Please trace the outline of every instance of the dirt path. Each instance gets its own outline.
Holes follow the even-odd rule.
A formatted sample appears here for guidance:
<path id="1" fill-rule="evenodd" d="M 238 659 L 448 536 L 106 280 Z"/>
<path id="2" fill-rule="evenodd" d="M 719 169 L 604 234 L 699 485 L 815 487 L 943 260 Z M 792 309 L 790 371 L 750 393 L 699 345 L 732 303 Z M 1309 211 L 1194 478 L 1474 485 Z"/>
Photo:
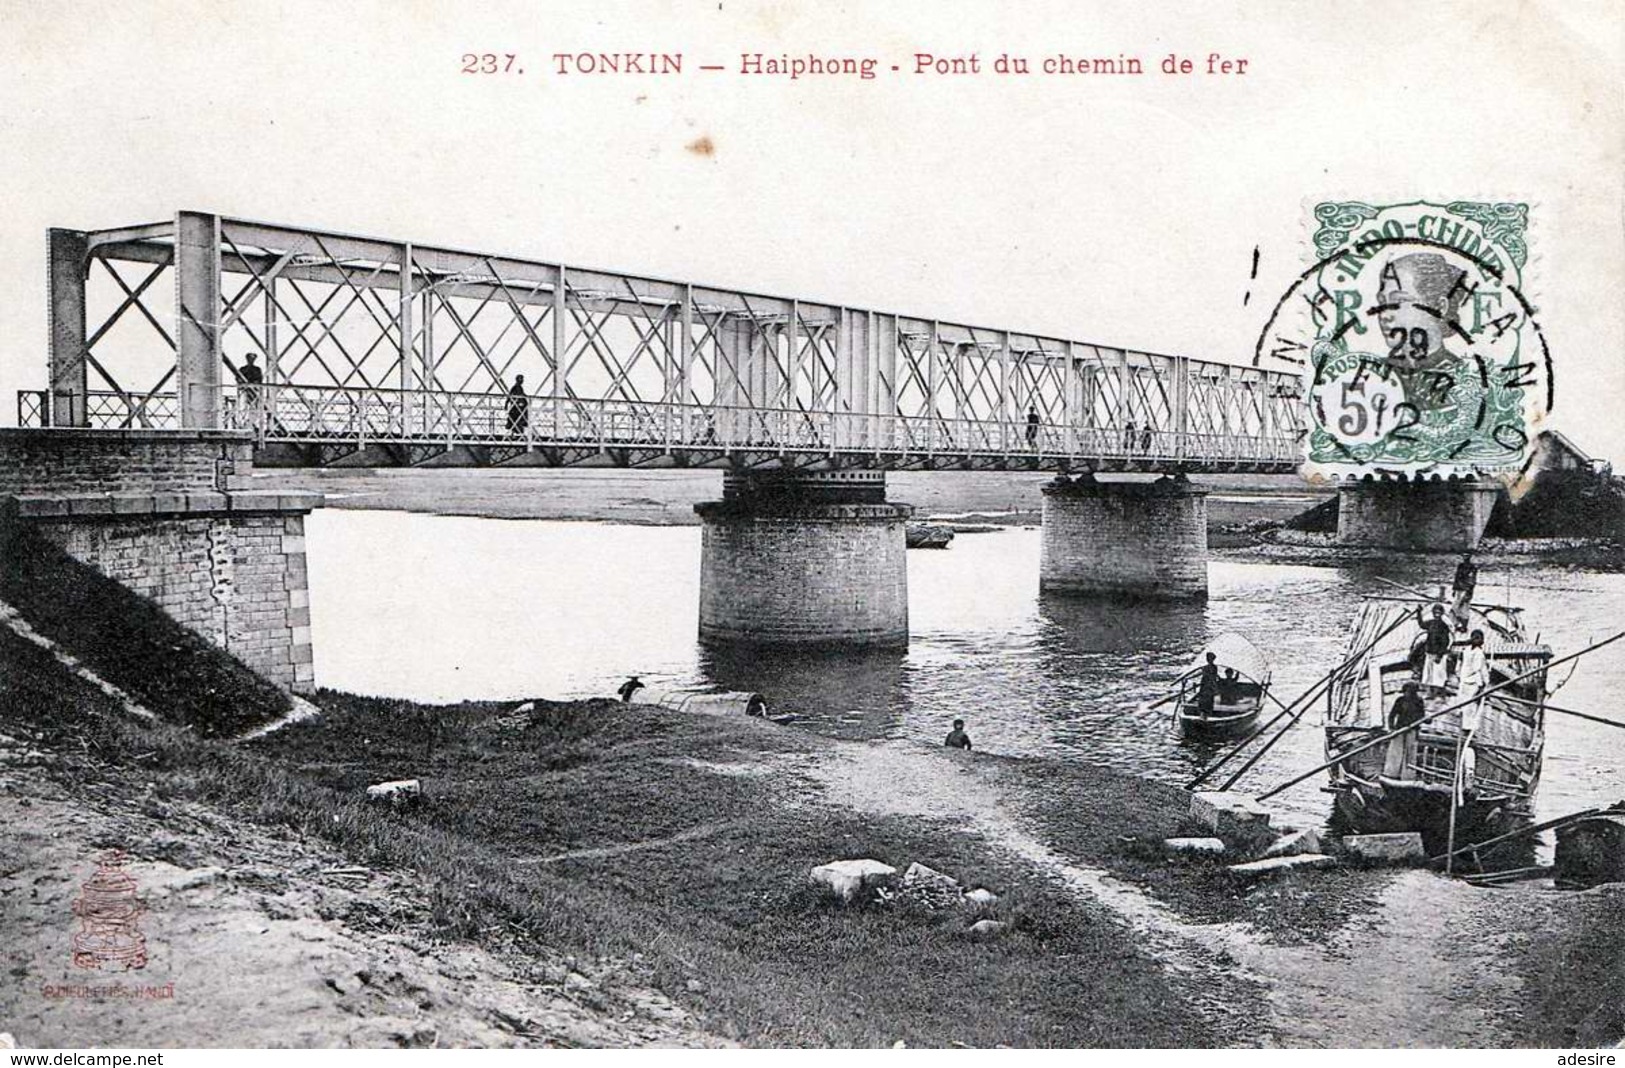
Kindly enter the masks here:
<path id="1" fill-rule="evenodd" d="M 21 1044 L 36 1046 L 540 1046 L 719 1045 L 675 1005 L 637 982 L 635 962 L 540 959 L 508 960 L 467 944 L 430 941 L 418 933 L 427 906 L 421 887 L 393 873 L 345 874 L 346 858 L 201 808 L 148 798 L 138 803 L 72 795 L 31 768 L 37 758 L 0 738 L 0 926 L 5 932 L 5 983 L 0 985 L 0 1020 Z M 133 855 L 126 868 L 148 910 L 138 919 L 150 958 L 141 970 L 90 971 L 72 964 L 72 938 L 81 925 L 72 908 L 103 852 L 116 846 Z"/>
<path id="2" fill-rule="evenodd" d="M 1142 937 L 1155 956 L 1172 972 L 1261 983 L 1271 1014 L 1259 1039 L 1277 1045 L 1323 1047 L 1369 1046 L 1472 1047 L 1516 1044 L 1496 1007 L 1516 1004 L 1523 983 L 1506 971 L 1506 944 L 1517 935 L 1506 918 L 1504 891 L 1476 889 L 1421 870 L 1401 872 L 1385 892 L 1378 912 L 1343 928 L 1326 944 L 1282 945 L 1245 923 L 1190 924 L 1146 892 L 1058 852 L 1029 829 L 1007 795 L 1014 787 L 998 769 L 974 756 L 900 743 L 832 746 L 812 771 L 830 802 L 877 815 L 909 815 L 952 820 L 1052 873 L 1083 898 L 1099 904 Z M 1222 1012 L 1222 1004 L 1201 1007 Z"/>

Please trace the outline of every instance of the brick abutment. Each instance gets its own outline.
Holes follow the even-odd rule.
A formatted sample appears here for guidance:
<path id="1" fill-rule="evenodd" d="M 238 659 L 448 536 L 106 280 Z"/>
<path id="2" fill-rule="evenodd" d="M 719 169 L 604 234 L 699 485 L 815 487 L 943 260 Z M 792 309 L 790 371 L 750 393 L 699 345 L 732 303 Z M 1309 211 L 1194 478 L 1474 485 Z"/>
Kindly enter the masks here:
<path id="1" fill-rule="evenodd" d="M 300 694 L 315 689 L 303 518 L 322 502 L 319 494 L 258 492 L 246 489 L 253 451 L 245 435 L 203 431 L 0 430 L 0 504 L 4 523 L 28 526 L 78 560 L 154 602 L 170 616 L 227 651 L 269 680 Z"/>

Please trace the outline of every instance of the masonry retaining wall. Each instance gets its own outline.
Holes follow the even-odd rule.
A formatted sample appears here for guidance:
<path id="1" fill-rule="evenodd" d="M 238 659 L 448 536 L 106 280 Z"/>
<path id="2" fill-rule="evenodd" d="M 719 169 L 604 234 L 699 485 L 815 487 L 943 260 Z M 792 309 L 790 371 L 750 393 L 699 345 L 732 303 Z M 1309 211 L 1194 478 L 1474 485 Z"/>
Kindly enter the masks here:
<path id="1" fill-rule="evenodd" d="M 303 517 L 322 501 L 318 493 L 277 494 L 245 490 L 253 450 L 245 436 L 218 432 L 27 430 L 0 430 L 0 507 L 5 522 L 26 524 L 77 559 L 151 600 L 177 621 L 219 645 L 266 678 L 295 692 L 311 692 L 314 678 Z"/>

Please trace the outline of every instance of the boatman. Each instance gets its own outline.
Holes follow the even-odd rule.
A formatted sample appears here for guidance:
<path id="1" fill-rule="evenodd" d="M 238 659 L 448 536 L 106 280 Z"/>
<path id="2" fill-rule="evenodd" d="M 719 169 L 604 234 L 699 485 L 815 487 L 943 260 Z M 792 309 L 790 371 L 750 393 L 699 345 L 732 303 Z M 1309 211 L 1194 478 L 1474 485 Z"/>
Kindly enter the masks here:
<path id="1" fill-rule="evenodd" d="M 1202 667 L 1198 684 L 1197 701 L 1199 710 L 1204 717 L 1212 716 L 1219 683 L 1219 669 L 1216 663 L 1216 654 L 1209 651 L 1206 655 L 1206 661 Z"/>
<path id="2" fill-rule="evenodd" d="M 1476 629 L 1471 632 L 1468 649 L 1463 654 L 1458 680 L 1458 698 L 1465 698 L 1481 693 L 1490 683 L 1483 630 Z M 1483 701 L 1479 699 L 1461 709 L 1461 723 L 1463 732 L 1475 731 L 1479 725 Z"/>
<path id="3" fill-rule="evenodd" d="M 1426 716 L 1426 708 L 1416 681 L 1406 681 L 1403 686 L 1401 695 L 1396 699 L 1389 716 L 1388 729 L 1396 730 L 1418 724 Z M 1406 778 L 1410 766 L 1414 763 L 1418 732 L 1413 730 L 1389 740 L 1383 772 L 1386 777 L 1398 779 Z"/>
<path id="4" fill-rule="evenodd" d="M 951 732 L 946 736 L 944 744 L 947 747 L 968 750 L 972 749 L 971 741 L 964 729 L 964 719 L 954 719 Z"/>
<path id="5" fill-rule="evenodd" d="M 1452 588 L 1453 600 L 1453 619 L 1457 630 L 1465 629 L 1469 620 L 1469 608 L 1475 588 L 1478 571 L 1470 552 L 1463 556 L 1455 571 Z"/>
<path id="6" fill-rule="evenodd" d="M 1454 639 L 1450 624 L 1444 618 L 1444 607 L 1436 603 L 1432 608 L 1431 618 L 1422 619 L 1420 607 L 1417 611 L 1419 623 L 1426 636 L 1424 647 L 1424 660 L 1421 684 L 1443 689 L 1448 683 L 1447 658 Z"/>
<path id="7" fill-rule="evenodd" d="M 632 675 L 618 688 L 617 693 L 622 703 L 630 703 L 636 691 L 645 687 L 637 675 Z"/>

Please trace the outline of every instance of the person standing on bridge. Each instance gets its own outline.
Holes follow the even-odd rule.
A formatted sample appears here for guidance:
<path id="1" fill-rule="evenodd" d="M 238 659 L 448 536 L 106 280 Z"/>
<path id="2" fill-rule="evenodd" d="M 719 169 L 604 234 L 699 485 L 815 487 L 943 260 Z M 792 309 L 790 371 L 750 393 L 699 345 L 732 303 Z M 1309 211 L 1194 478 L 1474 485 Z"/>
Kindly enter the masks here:
<path id="1" fill-rule="evenodd" d="M 1034 448 L 1037 442 L 1041 420 L 1035 406 L 1029 406 L 1026 417 L 1026 441 L 1028 448 Z"/>
<path id="2" fill-rule="evenodd" d="M 1125 425 L 1123 435 L 1123 446 L 1125 451 L 1131 453 L 1135 450 L 1138 438 L 1136 424 L 1132 421 L 1128 421 Z"/>
<path id="3" fill-rule="evenodd" d="M 262 428 L 262 390 L 264 378 L 262 368 L 256 364 L 256 355 L 252 352 L 245 354 L 243 366 L 236 372 L 240 384 L 239 389 L 242 409 L 249 414 L 251 427 L 257 434 Z"/>
<path id="4" fill-rule="evenodd" d="M 508 433 L 518 436 L 526 433 L 528 426 L 528 410 L 529 402 L 524 389 L 524 375 L 517 374 L 512 388 L 508 390 L 507 417 L 506 425 Z"/>

